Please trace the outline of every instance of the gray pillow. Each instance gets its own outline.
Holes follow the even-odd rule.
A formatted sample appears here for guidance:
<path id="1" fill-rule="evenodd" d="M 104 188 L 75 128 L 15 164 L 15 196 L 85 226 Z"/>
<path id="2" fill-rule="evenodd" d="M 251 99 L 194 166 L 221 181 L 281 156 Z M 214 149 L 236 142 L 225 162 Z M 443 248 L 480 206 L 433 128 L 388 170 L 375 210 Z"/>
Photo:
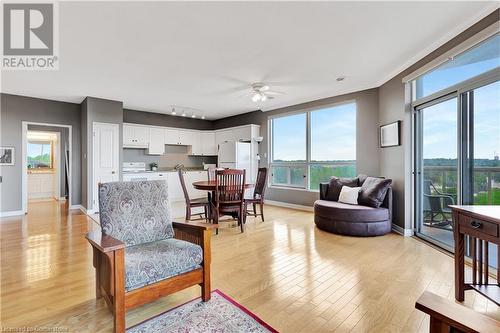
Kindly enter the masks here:
<path id="1" fill-rule="evenodd" d="M 359 174 L 358 177 L 358 186 L 360 186 L 361 187 L 368 176 L 364 174 Z"/>
<path id="2" fill-rule="evenodd" d="M 358 185 L 358 178 L 341 178 L 333 176 L 330 179 L 328 190 L 326 194 L 325 199 L 331 201 L 338 201 L 342 186 L 357 187 Z"/>
<path id="3" fill-rule="evenodd" d="M 383 202 L 388 189 L 392 183 L 392 179 L 386 179 L 371 177 L 367 177 L 365 181 L 363 182 L 358 199 L 358 204 L 376 208 L 380 207 Z"/>

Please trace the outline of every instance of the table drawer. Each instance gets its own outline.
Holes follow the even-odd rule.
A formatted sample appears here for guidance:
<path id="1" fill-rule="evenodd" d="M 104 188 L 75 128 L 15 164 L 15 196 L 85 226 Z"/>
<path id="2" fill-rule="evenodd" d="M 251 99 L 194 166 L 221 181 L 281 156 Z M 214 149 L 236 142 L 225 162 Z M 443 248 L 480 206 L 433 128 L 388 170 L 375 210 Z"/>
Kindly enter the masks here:
<path id="1" fill-rule="evenodd" d="M 459 224 L 461 227 L 476 231 L 476 232 L 481 233 L 495 237 L 498 237 L 498 225 L 490 222 L 460 214 L 459 217 Z"/>

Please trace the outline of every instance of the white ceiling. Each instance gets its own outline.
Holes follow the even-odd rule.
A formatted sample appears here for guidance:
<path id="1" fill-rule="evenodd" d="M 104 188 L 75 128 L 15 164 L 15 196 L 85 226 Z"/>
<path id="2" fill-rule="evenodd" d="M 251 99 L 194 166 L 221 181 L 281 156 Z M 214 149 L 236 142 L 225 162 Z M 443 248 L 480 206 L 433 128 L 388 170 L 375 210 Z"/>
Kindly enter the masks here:
<path id="1" fill-rule="evenodd" d="M 125 108 L 164 113 L 170 112 L 170 105 L 179 105 L 202 110 L 209 120 L 260 109 L 268 110 L 368 88 L 376 87 L 498 7 L 498 2 L 273 2 L 220 2 L 216 3 L 172 2 L 106 2 L 60 2 L 59 25 L 60 65 L 58 71 L 2 71 L 2 92 L 80 103 L 86 95 L 123 101 Z M 250 83 L 262 81 L 270 84 L 272 88 L 286 93 L 273 100 L 258 104 L 240 96 L 248 92 Z M 335 81 L 338 76 L 347 76 L 342 83 Z"/>

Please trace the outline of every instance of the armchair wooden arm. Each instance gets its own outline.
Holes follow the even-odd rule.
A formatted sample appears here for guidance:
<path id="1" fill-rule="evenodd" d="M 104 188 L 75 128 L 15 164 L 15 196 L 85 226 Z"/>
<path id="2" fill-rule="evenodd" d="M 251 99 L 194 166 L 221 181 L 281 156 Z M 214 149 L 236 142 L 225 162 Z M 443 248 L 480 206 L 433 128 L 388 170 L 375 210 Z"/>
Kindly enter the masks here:
<path id="1" fill-rule="evenodd" d="M 87 233 L 86 238 L 92 246 L 101 252 L 105 253 L 113 251 L 124 248 L 125 244 L 121 241 L 109 235 L 103 234 L 101 230 L 95 230 Z"/>

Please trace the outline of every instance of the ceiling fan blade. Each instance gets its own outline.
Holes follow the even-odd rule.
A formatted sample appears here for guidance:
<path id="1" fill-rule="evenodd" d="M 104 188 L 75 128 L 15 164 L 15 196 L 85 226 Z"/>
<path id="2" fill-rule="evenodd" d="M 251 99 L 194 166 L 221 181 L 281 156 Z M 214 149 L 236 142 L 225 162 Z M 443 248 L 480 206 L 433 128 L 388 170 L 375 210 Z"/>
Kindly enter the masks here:
<path id="1" fill-rule="evenodd" d="M 284 92 L 276 91 L 266 91 L 263 93 L 270 95 L 280 95 L 284 94 Z"/>

